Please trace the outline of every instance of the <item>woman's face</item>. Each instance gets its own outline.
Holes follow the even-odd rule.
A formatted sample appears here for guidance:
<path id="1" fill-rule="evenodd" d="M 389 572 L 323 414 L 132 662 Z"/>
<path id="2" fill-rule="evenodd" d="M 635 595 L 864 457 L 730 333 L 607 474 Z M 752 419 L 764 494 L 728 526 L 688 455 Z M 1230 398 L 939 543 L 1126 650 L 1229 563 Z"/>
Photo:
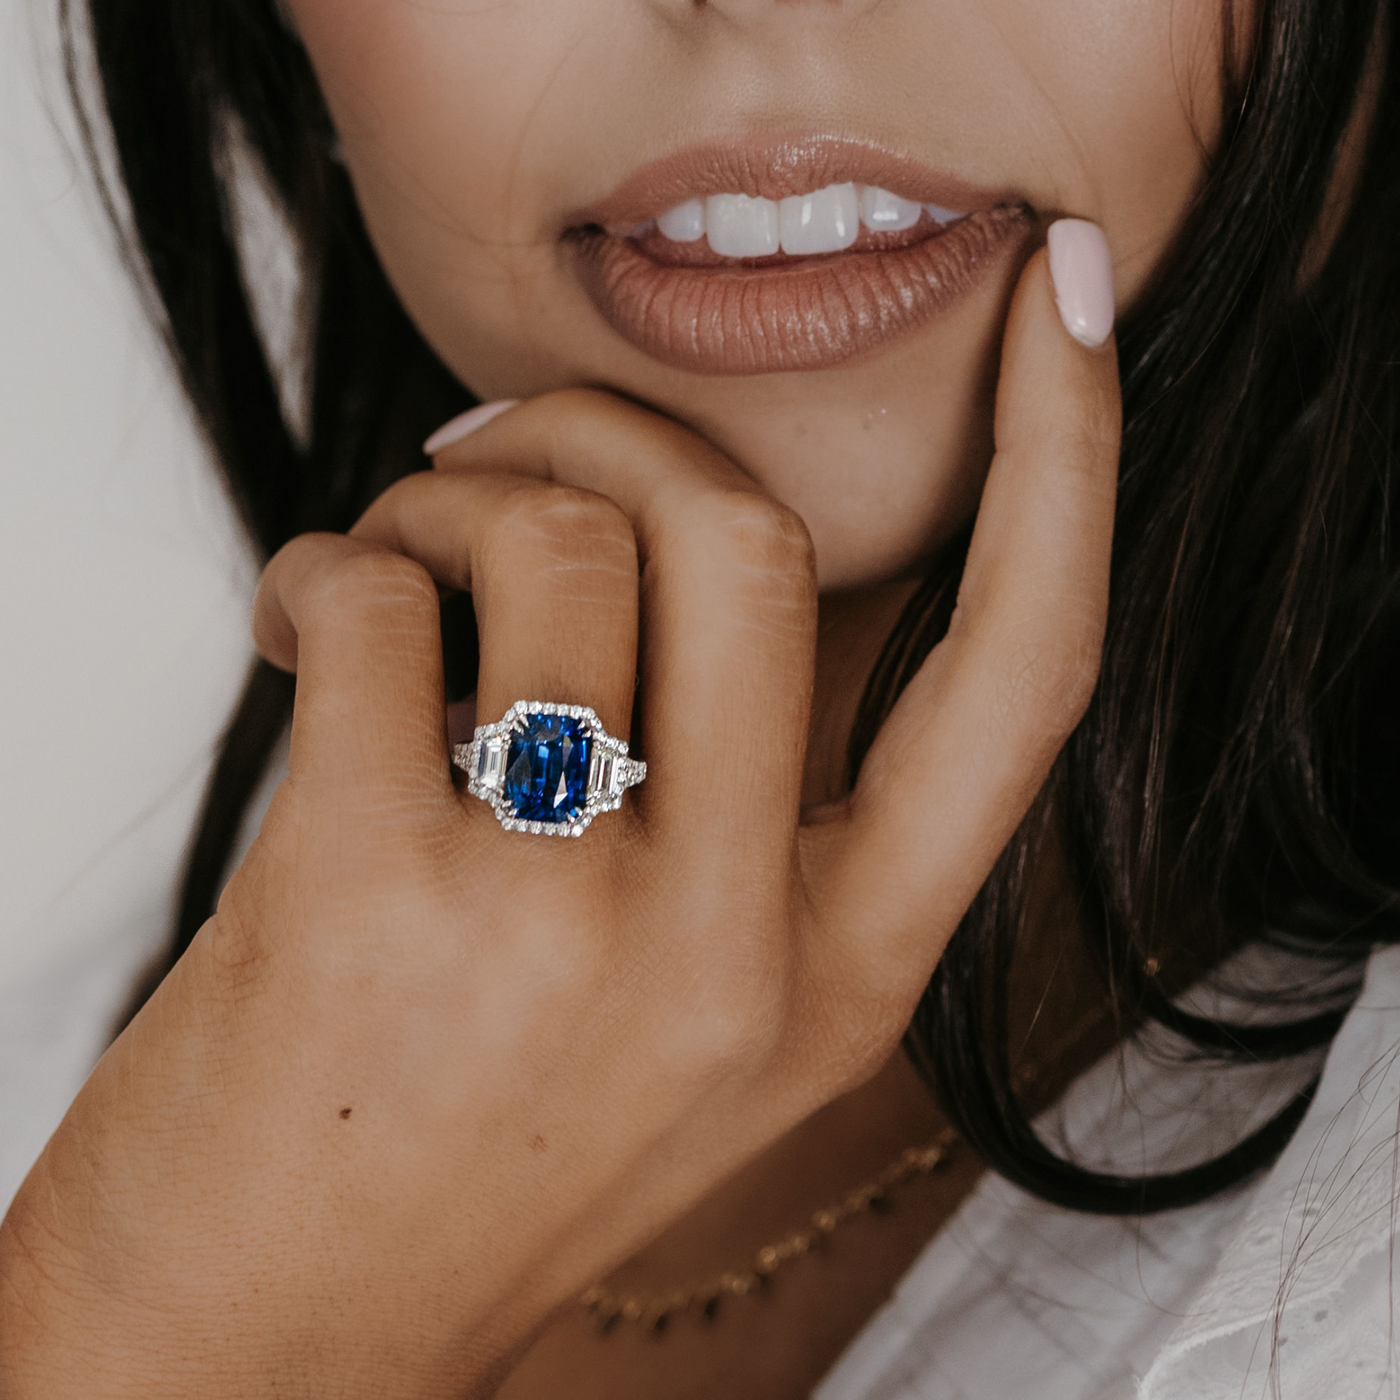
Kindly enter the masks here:
<path id="1" fill-rule="evenodd" d="M 292 0 L 289 8 L 320 76 L 372 237 L 401 300 L 447 364 L 482 398 L 523 397 L 570 385 L 604 386 L 651 404 L 697 429 L 808 523 L 825 588 L 872 582 L 904 571 L 968 517 L 989 458 L 996 351 L 1013 276 L 1050 218 L 1069 214 L 1100 223 L 1114 253 L 1120 308 L 1136 297 L 1181 221 L 1219 127 L 1220 0 Z"/>

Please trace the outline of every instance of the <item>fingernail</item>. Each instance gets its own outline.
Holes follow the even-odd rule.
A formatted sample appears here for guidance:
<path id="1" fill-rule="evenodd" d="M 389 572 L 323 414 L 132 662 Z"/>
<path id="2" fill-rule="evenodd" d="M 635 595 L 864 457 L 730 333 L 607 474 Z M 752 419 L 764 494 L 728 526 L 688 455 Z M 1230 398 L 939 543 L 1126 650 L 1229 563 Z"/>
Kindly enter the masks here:
<path id="1" fill-rule="evenodd" d="M 426 455 L 433 455 L 450 445 L 463 439 L 479 429 L 501 414 L 518 404 L 519 400 L 509 399 L 482 404 L 449 421 L 427 439 L 422 449 Z"/>
<path id="2" fill-rule="evenodd" d="M 1115 315 L 1112 262 L 1105 235 L 1097 224 L 1080 219 L 1062 219 L 1053 224 L 1048 231 L 1049 263 L 1058 309 L 1066 329 L 1074 339 L 1089 348 L 1096 348 L 1104 344 L 1113 330 Z"/>

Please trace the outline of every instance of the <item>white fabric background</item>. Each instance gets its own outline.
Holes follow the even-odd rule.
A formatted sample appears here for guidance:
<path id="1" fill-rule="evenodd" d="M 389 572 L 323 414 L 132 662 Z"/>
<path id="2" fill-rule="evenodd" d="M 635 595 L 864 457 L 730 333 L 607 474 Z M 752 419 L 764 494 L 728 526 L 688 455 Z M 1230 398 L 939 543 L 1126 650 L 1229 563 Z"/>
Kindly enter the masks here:
<path id="1" fill-rule="evenodd" d="M 1400 1400 L 1400 1332 L 1396 1317 L 1400 1148 L 1400 947 L 1373 954 L 1363 994 L 1328 1052 L 1320 1086 L 1305 1119 L 1280 1160 L 1262 1176 L 1195 1206 L 1137 1220 L 1081 1216 L 1032 1198 L 1001 1178 L 986 1176 L 814 1393 L 813 1400 L 1195 1400 Z M 1041 1130 L 1085 1159 L 1136 1174 L 1145 1164 L 1201 1161 L 1238 1136 L 1251 1103 L 1265 1114 L 1298 1079 L 1296 1067 L 1216 1069 L 1202 1077 L 1132 1042 L 1091 1069 L 1041 1121 Z"/>
<path id="2" fill-rule="evenodd" d="M 254 570 L 156 341 L 128 284 L 72 146 L 52 20 L 56 0 L 0 0 L 0 1206 L 2 1210 L 97 1056 L 126 984 L 167 935 L 175 877 L 213 750 L 250 654 L 246 617 Z"/>

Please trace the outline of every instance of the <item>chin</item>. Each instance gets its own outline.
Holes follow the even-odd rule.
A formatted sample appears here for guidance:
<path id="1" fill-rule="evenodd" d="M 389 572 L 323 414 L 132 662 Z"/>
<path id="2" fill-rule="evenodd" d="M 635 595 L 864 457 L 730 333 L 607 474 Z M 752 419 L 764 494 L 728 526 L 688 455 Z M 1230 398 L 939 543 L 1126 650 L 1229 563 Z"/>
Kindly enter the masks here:
<path id="1" fill-rule="evenodd" d="M 848 589 L 900 577 L 937 549 L 972 515 L 989 461 L 999 343 L 1015 278 L 1038 239 L 1039 219 L 1019 190 L 1000 185 L 979 187 L 873 143 L 825 137 L 702 144 L 652 162 L 597 200 L 536 217 L 530 236 L 466 246 L 389 198 L 370 201 L 370 226 L 399 295 L 444 361 L 482 398 L 522 398 L 565 387 L 608 388 L 675 418 L 721 448 L 762 487 L 802 516 L 813 538 L 822 589 Z"/>
<path id="2" fill-rule="evenodd" d="M 740 468 L 802 518 L 813 539 L 820 587 L 827 592 L 867 586 L 909 575 L 972 517 L 992 454 L 992 422 L 1000 338 L 1014 280 L 1032 244 L 1027 236 L 1020 250 L 949 314 L 827 368 L 729 375 L 702 374 L 660 362 L 612 332 L 582 296 L 525 320 L 538 329 L 528 338 L 507 333 L 518 322 L 506 316 L 461 318 L 473 330 L 463 335 L 451 323 L 433 328 L 439 351 L 467 385 L 484 398 L 526 397 L 566 387 L 604 387 L 677 419 L 722 449 Z M 483 338 L 482 323 L 494 324 L 497 333 Z"/>
<path id="3" fill-rule="evenodd" d="M 681 420 L 721 448 L 760 485 L 802 517 L 813 539 L 820 585 L 825 591 L 865 586 L 904 576 L 941 546 L 973 516 L 993 450 L 992 428 L 1000 339 L 1015 273 L 1024 259 L 1017 259 L 946 318 L 829 369 L 717 379 L 691 375 L 653 376 L 645 386 L 614 381 L 612 385 Z"/>

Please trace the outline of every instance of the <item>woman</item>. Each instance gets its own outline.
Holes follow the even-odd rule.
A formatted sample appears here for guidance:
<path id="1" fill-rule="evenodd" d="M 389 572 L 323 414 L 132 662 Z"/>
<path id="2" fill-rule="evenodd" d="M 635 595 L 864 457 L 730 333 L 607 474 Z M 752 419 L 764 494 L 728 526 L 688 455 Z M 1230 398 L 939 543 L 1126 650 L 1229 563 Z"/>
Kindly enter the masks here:
<path id="1" fill-rule="evenodd" d="M 784 1395 L 1125 1394 L 1143 1373 L 1147 1394 L 1374 1393 L 1387 1376 L 1386 1116 L 1393 1015 L 1396 880 L 1392 487 L 1397 458 L 1397 43 L 1380 0 L 947 1 L 539 0 L 532 4 L 91 0 L 92 34 L 131 224 L 183 374 L 253 534 L 269 557 L 253 625 L 262 656 L 232 723 L 193 851 L 173 969 L 98 1067 L 7 1217 L 0 1251 L 6 1395 Z M 303 417 L 294 372 L 268 362 L 236 246 L 239 179 L 266 177 L 301 244 L 309 328 Z M 214 909 L 244 809 L 291 713 L 290 773 Z M 1283 1266 L 1222 1327 L 1213 1309 L 1242 1260 Z M 1103 1271 L 1135 1243 L 1161 1266 L 1136 1293 Z M 1274 1202 L 1312 1190 L 1311 1236 L 1270 1221 Z M 1061 1100 L 1062 1142 L 1030 1119 Z M 1059 1300 L 1078 1337 L 1026 1305 Z"/>

